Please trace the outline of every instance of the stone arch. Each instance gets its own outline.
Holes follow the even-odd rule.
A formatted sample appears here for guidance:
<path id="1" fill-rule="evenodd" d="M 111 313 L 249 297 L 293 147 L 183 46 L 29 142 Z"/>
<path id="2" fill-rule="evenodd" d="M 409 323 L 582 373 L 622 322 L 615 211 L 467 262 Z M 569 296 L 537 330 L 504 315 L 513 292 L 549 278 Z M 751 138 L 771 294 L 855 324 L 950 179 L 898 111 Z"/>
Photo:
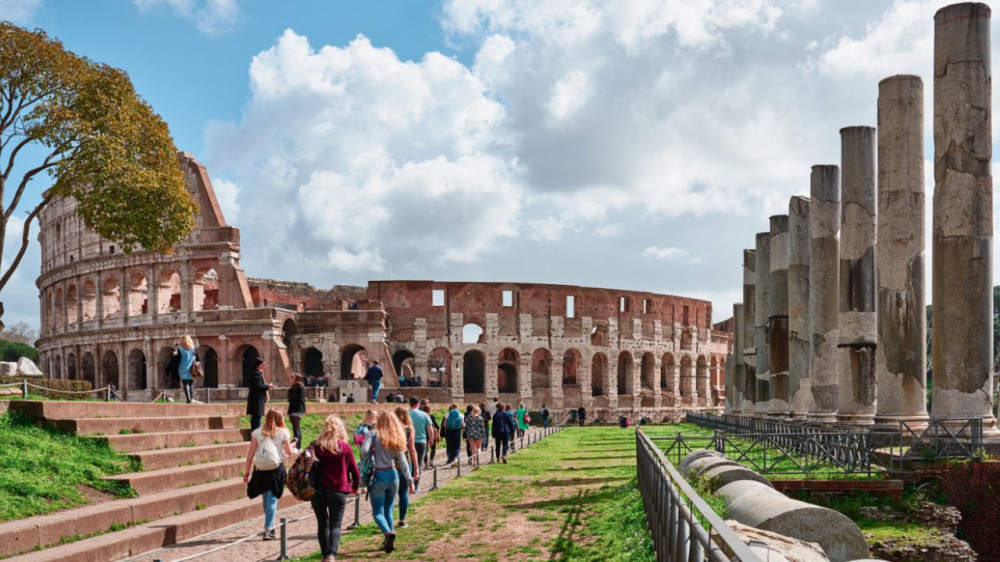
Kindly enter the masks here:
<path id="1" fill-rule="evenodd" d="M 650 352 L 645 352 L 641 358 L 641 374 L 640 378 L 641 388 L 644 390 L 652 390 L 656 388 L 656 382 L 657 374 L 655 364 L 655 356 Z"/>
<path id="2" fill-rule="evenodd" d="M 681 364 L 680 397 L 692 399 L 693 381 L 694 376 L 692 358 L 688 355 L 683 355 L 681 359 Z"/>
<path id="3" fill-rule="evenodd" d="M 44 301 L 45 309 L 45 323 L 41 326 L 44 331 L 44 329 L 53 330 L 54 328 L 53 305 L 53 295 L 51 290 L 45 292 L 45 297 Z"/>
<path id="4" fill-rule="evenodd" d="M 660 384 L 662 389 L 672 393 L 677 393 L 675 376 L 677 366 L 675 362 L 673 354 L 668 352 L 663 355 L 661 361 L 661 382 Z"/>
<path id="5" fill-rule="evenodd" d="M 102 386 L 108 384 L 114 384 L 115 388 L 120 388 L 119 363 L 117 354 L 112 350 L 106 350 L 101 361 L 102 381 Z"/>
<path id="6" fill-rule="evenodd" d="M 147 314 L 148 310 L 148 284 L 146 276 L 139 272 L 133 272 L 129 278 L 128 311 L 128 316 L 138 316 Z"/>
<path id="7" fill-rule="evenodd" d="M 217 272 L 214 267 L 208 265 L 198 268 L 195 272 L 192 287 L 192 310 L 196 311 L 207 310 L 214 310 L 218 309 L 218 297 L 219 289 Z"/>
<path id="8" fill-rule="evenodd" d="M 87 322 L 96 319 L 97 311 L 97 287 L 93 280 L 87 278 L 83 285 L 81 299 L 81 322 Z"/>
<path id="9" fill-rule="evenodd" d="M 290 354 L 293 348 L 295 336 L 297 335 L 297 327 L 295 321 L 289 317 L 282 324 L 281 340 Z"/>
<path id="10" fill-rule="evenodd" d="M 347 344 L 340 349 L 341 360 L 340 375 L 341 380 L 363 379 L 367 369 L 366 365 L 369 359 L 369 355 L 367 351 L 363 346 L 356 344 Z"/>
<path id="11" fill-rule="evenodd" d="M 95 360 L 92 353 L 88 351 L 82 357 L 81 366 L 82 376 L 83 380 L 89 381 L 96 390 L 97 386 L 97 376 Z"/>
<path id="12" fill-rule="evenodd" d="M 148 382 L 147 375 L 146 357 L 144 353 L 141 349 L 134 349 L 129 353 L 128 360 L 128 371 L 127 388 L 130 390 L 146 390 Z"/>
<path id="13" fill-rule="evenodd" d="M 696 363 L 696 372 L 695 383 L 696 397 L 700 400 L 708 400 L 710 394 L 709 391 L 709 383 L 708 360 L 704 355 L 698 355 Z"/>
<path id="14" fill-rule="evenodd" d="M 551 387 L 550 378 L 551 367 L 553 358 L 551 352 L 546 348 L 538 348 L 532 353 L 531 360 L 531 387 L 534 389 L 547 389 Z"/>
<path id="15" fill-rule="evenodd" d="M 633 357 L 629 351 L 621 351 L 618 358 L 617 373 L 617 395 L 632 395 L 632 380 L 634 365 Z"/>
<path id="16" fill-rule="evenodd" d="M 303 363 L 302 374 L 306 377 L 311 377 L 323 378 L 325 375 L 325 368 L 323 355 L 321 351 L 315 347 L 308 347 L 303 354 Z"/>
<path id="17" fill-rule="evenodd" d="M 481 344 L 485 342 L 485 333 L 484 326 L 481 322 L 475 321 L 468 321 L 463 325 L 462 340 L 464 344 Z"/>
<path id="18" fill-rule="evenodd" d="M 518 378 L 519 354 L 514 348 L 504 348 L 498 355 L 498 392 L 503 393 L 518 393 Z"/>
<path id="19" fill-rule="evenodd" d="M 161 390 L 180 387 L 179 376 L 175 373 L 168 373 L 167 370 L 176 348 L 173 346 L 164 346 L 160 348 L 157 357 L 157 379 L 158 381 L 157 388 Z"/>
<path id="20" fill-rule="evenodd" d="M 485 392 L 485 357 L 481 351 L 477 350 L 468 350 L 463 356 L 463 383 L 465 393 L 481 393 Z"/>
<path id="21" fill-rule="evenodd" d="M 67 372 L 67 378 L 70 380 L 77 380 L 77 366 L 76 357 L 74 353 L 70 352 L 67 356 L 66 362 Z"/>
<path id="22" fill-rule="evenodd" d="M 434 380 L 433 384 L 446 388 L 451 387 L 451 368 L 452 358 L 450 350 L 444 347 L 436 347 L 428 354 L 427 361 L 427 380 L 429 385 Z"/>
<path id="23" fill-rule="evenodd" d="M 54 356 L 53 361 L 53 372 L 54 378 L 59 379 L 63 379 L 62 364 L 62 359 L 61 354 L 57 352 Z"/>
<path id="24" fill-rule="evenodd" d="M 392 361 L 395 372 L 398 376 L 412 379 L 417 376 L 415 364 L 415 357 L 413 353 L 408 350 L 402 349 L 396 351 L 392 356 Z"/>
<path id="25" fill-rule="evenodd" d="M 205 345 L 197 348 L 198 356 L 202 363 L 203 371 L 203 386 L 207 388 L 218 388 L 219 384 L 219 354 L 210 346 Z"/>
<path id="26" fill-rule="evenodd" d="M 63 311 L 66 303 L 63 300 L 63 292 L 61 288 L 57 288 L 55 294 L 55 309 L 51 324 L 56 331 L 62 327 L 63 317 Z"/>
<path id="27" fill-rule="evenodd" d="M 181 308 L 181 283 L 179 274 L 174 270 L 169 268 L 162 271 L 159 277 L 157 288 L 157 295 L 158 313 L 167 313 L 179 311 Z"/>
<path id="28" fill-rule="evenodd" d="M 67 287 L 66 294 L 66 300 L 65 304 L 66 312 L 66 319 L 67 325 L 75 325 L 78 321 L 78 314 L 77 302 L 79 298 L 77 288 L 75 284 L 71 284 Z"/>
<path id="29" fill-rule="evenodd" d="M 249 344 L 245 344 L 236 348 L 232 356 L 232 366 L 239 368 L 239 373 L 233 377 L 240 381 L 240 386 L 244 387 L 248 387 L 254 370 L 254 361 L 260 357 L 260 353 L 255 346 Z"/>
<path id="30" fill-rule="evenodd" d="M 578 383 L 578 373 L 581 360 L 581 355 L 579 351 L 571 348 L 565 351 L 563 356 L 562 386 L 576 386 Z"/>
<path id="31" fill-rule="evenodd" d="M 109 318 L 117 315 L 120 311 L 120 289 L 118 279 L 114 276 L 110 276 L 104 280 L 102 290 L 102 318 Z"/>
<path id="32" fill-rule="evenodd" d="M 591 392 L 592 396 L 598 396 L 607 395 L 608 365 L 608 360 L 604 353 L 595 353 L 592 359 Z"/>

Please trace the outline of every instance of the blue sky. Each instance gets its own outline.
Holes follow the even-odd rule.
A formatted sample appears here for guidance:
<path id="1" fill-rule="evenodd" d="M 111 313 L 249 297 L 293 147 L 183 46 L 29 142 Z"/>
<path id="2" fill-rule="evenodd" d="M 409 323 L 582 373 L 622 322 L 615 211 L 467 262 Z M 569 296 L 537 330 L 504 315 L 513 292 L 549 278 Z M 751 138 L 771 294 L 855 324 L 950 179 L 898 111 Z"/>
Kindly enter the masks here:
<path id="1" fill-rule="evenodd" d="M 96 0 L 0 0 L 0 17 L 44 29 L 78 53 L 127 70 L 139 91 L 168 122 L 180 150 L 191 152 L 207 166 L 228 222 L 242 229 L 242 264 L 250 276 L 309 282 L 318 287 L 386 279 L 482 280 L 579 284 L 694 296 L 713 301 L 716 321 L 727 318 L 741 293 L 742 249 L 754 246 L 754 233 L 768 229 L 768 216 L 787 212 L 788 197 L 808 193 L 810 166 L 839 162 L 840 127 L 875 124 L 877 81 L 892 74 L 919 74 L 925 81 L 925 150 L 931 156 L 931 55 L 934 11 L 946 3 L 938 0 L 481 0 L 402 1 Z M 17 277 L 4 289 L 5 320 L 37 323 L 38 248 L 32 246 Z M 933 188 L 928 165 L 927 202 Z"/>

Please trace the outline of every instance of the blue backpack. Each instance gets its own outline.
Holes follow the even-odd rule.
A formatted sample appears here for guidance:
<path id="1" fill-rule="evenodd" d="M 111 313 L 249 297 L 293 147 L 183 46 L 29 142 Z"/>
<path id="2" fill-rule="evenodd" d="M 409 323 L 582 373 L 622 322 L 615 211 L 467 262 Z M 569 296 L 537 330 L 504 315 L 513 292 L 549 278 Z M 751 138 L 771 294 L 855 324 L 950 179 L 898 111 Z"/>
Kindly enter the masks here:
<path id="1" fill-rule="evenodd" d="M 462 424 L 462 420 L 461 415 L 458 410 L 450 410 L 445 423 L 446 429 L 453 430 L 457 430 L 461 429 Z"/>

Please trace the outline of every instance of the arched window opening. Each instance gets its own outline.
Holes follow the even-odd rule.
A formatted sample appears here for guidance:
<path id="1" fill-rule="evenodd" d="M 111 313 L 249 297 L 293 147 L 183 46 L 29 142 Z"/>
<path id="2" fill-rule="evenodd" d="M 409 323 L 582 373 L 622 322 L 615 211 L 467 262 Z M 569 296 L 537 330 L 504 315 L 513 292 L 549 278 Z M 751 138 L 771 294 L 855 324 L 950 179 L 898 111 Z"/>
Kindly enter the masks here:
<path id="1" fill-rule="evenodd" d="M 485 357 L 481 352 L 474 350 L 470 350 L 465 353 L 463 357 L 463 380 L 464 390 L 466 394 L 482 393 L 485 392 Z"/>
<path id="2" fill-rule="evenodd" d="M 96 367 L 94 356 L 90 352 L 86 352 L 83 356 L 81 367 L 82 371 L 83 380 L 90 381 L 94 388 L 97 388 Z"/>
<path id="3" fill-rule="evenodd" d="M 101 381 L 105 384 L 113 384 L 115 388 L 120 388 L 119 371 L 119 364 L 117 354 L 113 351 L 109 350 L 105 352 L 102 361 L 102 370 L 103 376 Z"/>
<path id="4" fill-rule="evenodd" d="M 341 370 L 340 374 L 342 380 L 363 379 L 366 371 L 369 365 L 369 355 L 366 349 L 359 345 L 353 344 L 342 347 L 341 354 Z"/>
<path id="5" fill-rule="evenodd" d="M 619 354 L 617 376 L 617 395 L 632 395 L 631 383 L 633 366 L 633 360 L 631 355 L 628 351 L 624 351 Z"/>
<path id="6" fill-rule="evenodd" d="M 215 269 L 208 266 L 200 268 L 195 272 L 193 286 L 192 284 L 193 298 L 192 306 L 194 311 L 209 310 L 214 310 L 218 309 L 218 295 L 219 291 L 218 282 L 218 275 Z"/>
<path id="7" fill-rule="evenodd" d="M 218 388 L 219 384 L 219 357 L 217 352 L 210 346 L 202 346 L 197 349 L 198 355 L 202 363 L 203 371 L 203 385 L 207 388 Z"/>
<path id="8" fill-rule="evenodd" d="M 657 375 L 655 365 L 655 358 L 652 353 L 647 352 L 643 354 L 641 361 L 641 388 L 644 390 L 653 390 L 656 386 L 656 381 Z"/>
<path id="9" fill-rule="evenodd" d="M 120 290 L 118 281 L 116 277 L 109 277 L 104 281 L 102 293 L 102 318 L 109 318 L 117 315 L 120 311 Z"/>
<path id="10" fill-rule="evenodd" d="M 574 349 L 570 349 L 565 352 L 563 356 L 562 386 L 576 386 L 578 383 L 578 371 L 581 358 L 580 353 Z"/>
<path id="11" fill-rule="evenodd" d="M 448 388 L 451 387 L 451 366 L 452 360 L 450 350 L 441 347 L 433 349 L 428 356 L 427 363 L 427 382 L 428 386 Z"/>
<path id="12" fill-rule="evenodd" d="M 76 358 L 73 353 L 68 353 L 66 362 L 67 366 L 67 376 L 69 380 L 77 380 L 77 367 Z"/>
<path id="13" fill-rule="evenodd" d="M 157 302 L 158 306 L 158 313 L 167 313 L 176 312 L 181 309 L 181 288 L 180 277 L 177 272 L 170 270 L 165 270 L 160 276 L 158 286 Z"/>
<path id="14" fill-rule="evenodd" d="M 146 357 L 142 350 L 138 349 L 133 349 L 130 353 L 128 359 L 128 389 L 133 390 L 145 390 L 147 387 L 147 376 Z"/>
<path id="15" fill-rule="evenodd" d="M 148 287 L 146 277 L 140 273 L 134 273 L 130 276 L 129 283 L 128 310 L 128 316 L 138 316 L 147 314 L 148 310 Z"/>
<path id="16" fill-rule="evenodd" d="M 552 360 L 552 354 L 548 349 L 540 348 L 534 351 L 532 356 L 531 388 L 546 389 L 551 387 L 550 380 L 550 375 Z"/>
<path id="17" fill-rule="evenodd" d="M 393 366 L 396 373 L 400 379 L 400 386 L 423 386 L 423 378 L 417 375 L 415 367 L 415 359 L 413 353 L 407 350 L 398 350 L 393 354 L 392 359 Z"/>
<path id="18" fill-rule="evenodd" d="M 463 343 L 470 344 L 484 343 L 484 331 L 483 327 L 476 323 L 466 323 L 463 327 Z"/>
<path id="19" fill-rule="evenodd" d="M 606 358 L 603 353 L 598 353 L 593 356 L 592 363 L 591 387 L 592 392 L 592 396 L 601 396 L 605 394 L 605 390 L 604 386 L 607 379 L 607 367 L 608 363 Z"/>
<path id="20" fill-rule="evenodd" d="M 67 325 L 73 325 L 77 323 L 78 319 L 78 293 L 75 285 L 69 285 L 66 294 L 66 317 Z"/>
<path id="21" fill-rule="evenodd" d="M 325 375 L 323 356 L 321 351 L 314 347 L 310 347 L 305 350 L 303 364 L 303 374 L 307 379 L 307 383 L 312 376 L 312 381 L 315 385 L 316 379 L 322 379 Z"/>
<path id="22" fill-rule="evenodd" d="M 518 370 L 519 356 L 516 350 L 509 348 L 505 348 L 498 354 L 498 391 L 501 393 L 518 393 Z"/>
<path id="23" fill-rule="evenodd" d="M 81 313 L 83 322 L 88 322 L 96 319 L 97 309 L 97 288 L 94 282 L 88 279 L 83 283 L 82 298 L 82 308 Z"/>

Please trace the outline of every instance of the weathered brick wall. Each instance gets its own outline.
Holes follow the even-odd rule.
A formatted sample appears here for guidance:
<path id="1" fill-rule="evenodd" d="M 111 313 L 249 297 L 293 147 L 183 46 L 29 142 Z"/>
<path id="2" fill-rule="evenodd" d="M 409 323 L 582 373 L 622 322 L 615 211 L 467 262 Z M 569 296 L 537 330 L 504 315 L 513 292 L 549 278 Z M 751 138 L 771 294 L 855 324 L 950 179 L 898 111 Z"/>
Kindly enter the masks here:
<path id="1" fill-rule="evenodd" d="M 942 463 L 921 472 L 923 479 L 932 479 L 937 481 L 946 495 L 948 503 L 961 511 L 962 521 L 959 526 L 959 535 L 966 540 L 979 555 L 979 562 L 1000 561 L 1000 460 L 974 463 Z"/>

